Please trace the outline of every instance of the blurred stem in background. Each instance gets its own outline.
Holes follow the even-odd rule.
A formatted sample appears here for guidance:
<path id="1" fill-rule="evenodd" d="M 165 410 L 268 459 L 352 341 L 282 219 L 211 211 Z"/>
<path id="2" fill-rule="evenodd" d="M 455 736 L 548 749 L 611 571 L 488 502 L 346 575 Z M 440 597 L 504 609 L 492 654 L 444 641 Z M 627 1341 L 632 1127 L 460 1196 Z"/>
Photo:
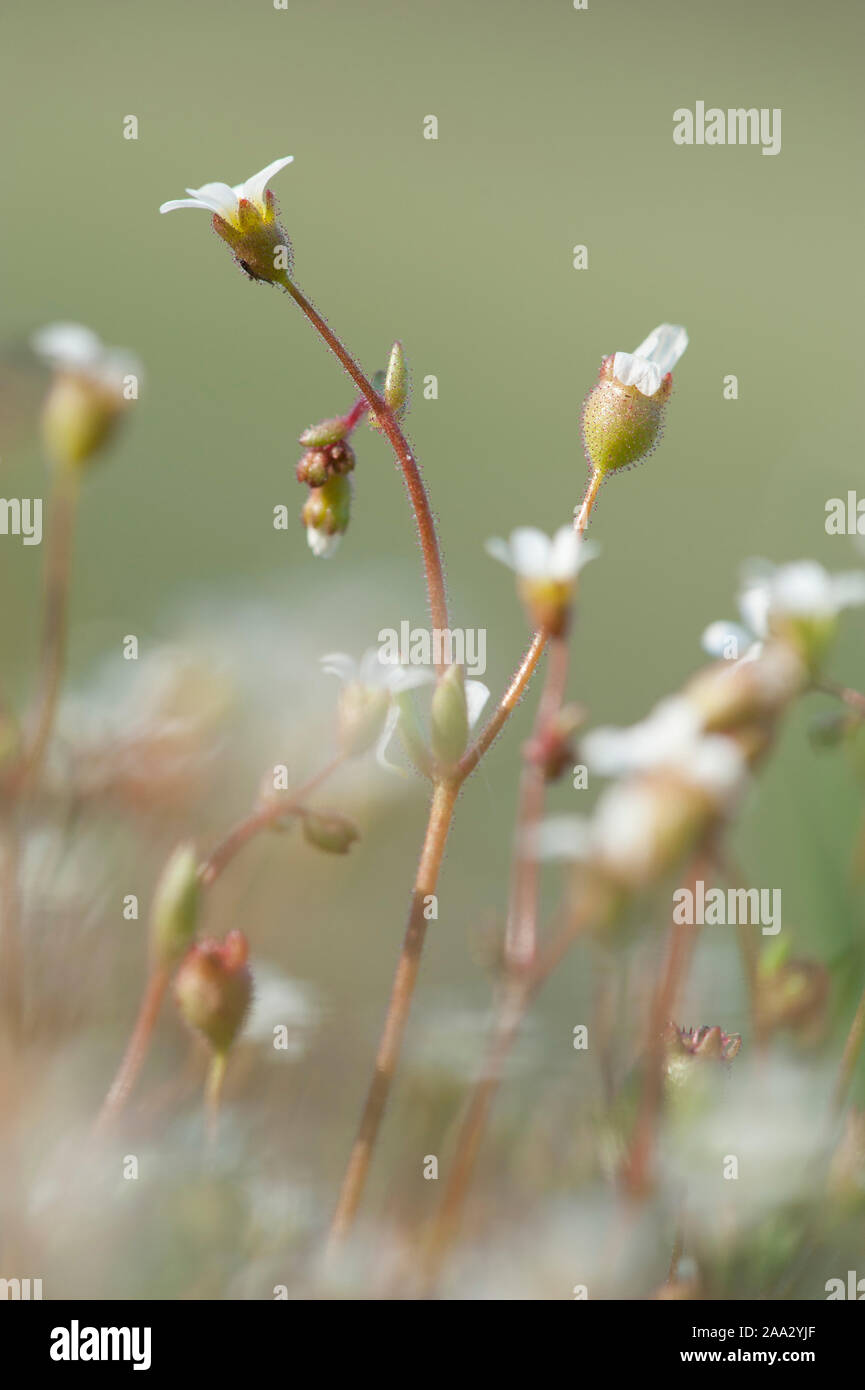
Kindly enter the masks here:
<path id="1" fill-rule="evenodd" d="M 407 929 L 376 1056 L 374 1071 L 330 1229 L 328 1249 L 332 1255 L 351 1230 L 358 1209 L 398 1061 L 417 976 L 426 927 L 422 898 L 434 891 L 459 789 L 477 766 L 521 698 L 551 636 L 547 625 L 540 625 L 528 651 L 483 731 L 459 761 L 450 781 L 436 785 Z M 545 724 L 561 704 L 567 671 L 567 650 L 565 640 L 556 634 L 551 668 L 539 718 Z M 535 909 L 528 911 L 528 900 L 536 888 L 536 874 L 525 857 L 515 879 L 522 906 L 521 942 L 534 937 Z M 522 829 L 528 831 L 543 807 L 543 772 L 539 806 L 534 773 L 526 786 Z M 576 525 L 580 537 L 586 529 L 601 483 L 597 475 L 593 475 Z"/>

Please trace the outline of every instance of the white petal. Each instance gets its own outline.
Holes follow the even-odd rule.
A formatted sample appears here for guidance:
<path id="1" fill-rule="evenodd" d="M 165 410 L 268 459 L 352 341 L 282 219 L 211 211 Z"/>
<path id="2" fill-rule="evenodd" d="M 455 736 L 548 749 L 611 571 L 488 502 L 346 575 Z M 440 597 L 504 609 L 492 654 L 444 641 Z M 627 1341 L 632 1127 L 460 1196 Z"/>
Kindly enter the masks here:
<path id="1" fill-rule="evenodd" d="M 485 550 L 491 557 L 499 561 L 512 569 L 514 568 L 514 562 L 509 543 L 501 538 L 496 537 L 488 539 L 485 543 Z"/>
<path id="2" fill-rule="evenodd" d="M 264 210 L 264 196 L 267 184 L 274 175 L 293 161 L 293 155 L 275 160 L 258 173 L 252 176 L 234 190 L 238 197 L 245 198 Z"/>
<path id="3" fill-rule="evenodd" d="M 342 539 L 342 532 L 327 534 L 319 528 L 308 526 L 306 531 L 309 548 L 317 558 L 329 558 L 337 551 Z"/>
<path id="4" fill-rule="evenodd" d="M 161 204 L 159 210 L 162 214 L 181 208 L 193 208 L 214 211 L 213 207 L 208 203 L 196 198 L 190 199 L 171 200 Z"/>
<path id="5" fill-rule="evenodd" d="M 235 190 L 223 182 L 210 182 L 198 188 L 186 188 L 187 194 L 210 210 L 225 218 L 233 218 L 237 211 L 238 200 Z"/>
<path id="6" fill-rule="evenodd" d="M 396 704 L 392 704 L 388 710 L 383 730 L 376 745 L 375 758 L 379 765 L 388 771 L 396 773 L 402 776 L 406 776 L 405 771 L 386 757 L 386 752 L 398 725 L 400 716 L 400 710 Z"/>
<path id="7" fill-rule="evenodd" d="M 529 579 L 541 579 L 549 576 L 552 545 L 550 537 L 538 528 L 530 527 L 515 528 L 510 537 L 510 549 L 513 561 L 513 567 L 520 576 Z"/>
<path id="8" fill-rule="evenodd" d="M 742 752 L 732 739 L 714 735 L 699 739 L 683 770 L 688 780 L 723 798 L 730 796 L 741 787 L 745 779 L 747 768 Z"/>
<path id="9" fill-rule="evenodd" d="M 614 357 L 613 374 L 622 385 L 635 387 L 645 396 L 653 396 L 660 387 L 663 375 L 658 365 L 636 354 L 617 352 Z"/>
<path id="10" fill-rule="evenodd" d="M 759 578 L 755 576 L 751 581 L 746 583 L 739 596 L 739 609 L 746 625 L 760 640 L 768 637 L 768 621 L 770 609 L 771 579 L 767 577 Z"/>
<path id="11" fill-rule="evenodd" d="M 634 355 L 647 359 L 658 366 L 662 377 L 672 371 L 688 346 L 688 335 L 684 327 L 665 323 L 655 328 L 640 346 L 636 348 Z"/>
<path id="12" fill-rule="evenodd" d="M 701 648 L 714 658 L 735 660 L 742 656 L 750 649 L 752 642 L 751 634 L 740 624 L 724 620 L 719 620 L 710 624 L 704 631 L 700 640 Z"/>
<path id="13" fill-rule="evenodd" d="M 490 696 L 490 690 L 483 682 L 476 680 L 466 680 L 465 689 L 468 723 L 470 730 L 476 724 Z"/>
<path id="14" fill-rule="evenodd" d="M 581 547 L 581 537 L 571 524 L 557 529 L 552 539 L 549 558 L 549 574 L 552 579 L 565 582 L 574 578 L 581 567 L 580 553 Z"/>
<path id="15" fill-rule="evenodd" d="M 435 683 L 437 677 L 429 668 L 422 666 L 409 667 L 402 665 L 394 665 L 387 668 L 386 686 L 392 693 L 397 694 Z"/>
<path id="16" fill-rule="evenodd" d="M 587 817 L 575 815 L 564 816 L 550 817 L 542 821 L 538 829 L 536 848 L 537 858 L 545 860 L 568 860 L 584 858 L 589 848 L 591 840 L 591 824 Z"/>
<path id="17" fill-rule="evenodd" d="M 80 367 L 88 366 L 102 355 L 103 345 L 96 333 L 79 323 L 59 322 L 45 327 L 34 334 L 31 341 L 36 352 L 45 359 L 59 366 Z"/>
<path id="18" fill-rule="evenodd" d="M 865 573 L 857 571 L 851 571 L 839 574 L 833 577 L 833 595 L 837 609 L 855 606 L 865 603 Z"/>
<path id="19" fill-rule="evenodd" d="M 358 669 L 356 661 L 349 654 L 338 652 L 327 654 L 319 659 L 324 673 L 335 675 L 344 682 L 352 681 L 357 675 Z"/>

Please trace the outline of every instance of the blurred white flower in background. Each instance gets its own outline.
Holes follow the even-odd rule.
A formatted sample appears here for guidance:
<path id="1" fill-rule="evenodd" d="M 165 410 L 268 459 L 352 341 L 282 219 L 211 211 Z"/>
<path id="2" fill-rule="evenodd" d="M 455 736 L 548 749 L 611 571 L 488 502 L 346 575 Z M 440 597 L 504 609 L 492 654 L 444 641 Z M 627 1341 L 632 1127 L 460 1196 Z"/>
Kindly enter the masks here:
<path id="1" fill-rule="evenodd" d="M 747 767 L 740 750 L 733 740 L 719 735 L 707 735 L 702 732 L 700 711 L 684 696 L 674 696 L 659 703 L 646 719 L 626 728 L 600 726 L 581 738 L 580 747 L 589 770 L 605 777 L 618 777 L 663 770 L 674 772 L 678 779 L 707 791 L 722 801 L 741 787 Z"/>
<path id="2" fill-rule="evenodd" d="M 767 560 L 755 559 L 745 564 L 738 602 L 742 623 L 720 619 L 712 623 L 702 633 L 701 645 L 708 654 L 717 658 L 753 660 L 761 654 L 763 645 L 770 635 L 773 618 L 833 622 L 844 609 L 865 604 L 865 572 L 849 571 L 832 575 L 814 560 L 804 560 L 777 567 Z"/>

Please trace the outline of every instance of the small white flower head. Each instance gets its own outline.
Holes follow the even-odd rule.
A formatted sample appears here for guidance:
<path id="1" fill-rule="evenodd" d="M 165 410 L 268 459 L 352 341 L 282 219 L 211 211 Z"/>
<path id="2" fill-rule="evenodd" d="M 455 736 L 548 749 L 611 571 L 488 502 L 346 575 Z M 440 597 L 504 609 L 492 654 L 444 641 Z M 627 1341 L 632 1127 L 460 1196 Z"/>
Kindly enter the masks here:
<path id="1" fill-rule="evenodd" d="M 743 653 L 743 660 L 760 656 L 767 638 L 777 637 L 792 643 L 812 668 L 818 665 L 835 631 L 839 615 L 844 609 L 865 604 L 865 572 L 853 571 L 832 575 L 815 561 L 805 560 L 777 567 L 764 560 L 754 560 L 745 565 L 739 597 L 739 608 L 744 625 L 722 621 L 714 622 L 704 631 L 701 641 L 704 649 L 713 656 L 730 658 Z"/>
<path id="2" fill-rule="evenodd" d="M 88 461 L 108 439 L 127 404 L 137 399 L 142 372 L 138 359 L 125 349 L 107 347 L 91 329 L 76 323 L 61 322 L 49 325 L 35 333 L 31 340 L 35 352 L 54 369 L 55 377 L 45 402 L 42 423 L 46 447 L 51 458 L 61 467 L 76 469 Z"/>
<path id="3" fill-rule="evenodd" d="M 161 205 L 160 212 L 164 213 L 181 208 L 203 209 L 212 213 L 214 228 L 231 248 L 239 265 L 250 278 L 270 283 L 284 283 L 291 269 L 291 245 L 278 220 L 275 199 L 267 184 L 273 176 L 293 161 L 293 155 L 276 160 L 240 184 L 233 186 L 220 182 L 210 182 L 198 188 L 187 188 L 188 198 L 168 201 Z"/>
<path id="4" fill-rule="evenodd" d="M 507 540 L 492 538 L 486 542 L 487 553 L 513 570 L 517 576 L 519 591 L 534 623 L 549 630 L 554 635 L 559 635 L 565 630 L 574 591 L 582 568 L 599 553 L 600 546 L 584 539 L 570 524 L 561 528 L 551 537 L 535 527 L 517 527 Z"/>
<path id="5" fill-rule="evenodd" d="M 679 781 L 708 793 L 716 801 L 723 803 L 741 787 L 747 769 L 738 744 L 724 736 L 703 734 L 700 712 L 685 697 L 677 696 L 661 702 L 646 719 L 628 728 L 601 727 L 587 734 L 581 743 L 581 751 L 589 769 L 601 776 L 623 777 L 656 772 L 669 772 Z"/>
<path id="6" fill-rule="evenodd" d="M 142 372 L 139 360 L 129 350 L 106 346 L 95 332 L 83 325 L 71 322 L 58 322 L 46 326 L 32 335 L 31 344 L 36 353 L 59 373 L 79 376 L 123 400 L 123 392 L 129 376 L 140 382 Z"/>
<path id="7" fill-rule="evenodd" d="M 379 648 L 366 649 L 359 663 L 347 653 L 331 653 L 321 659 L 322 670 L 339 678 L 343 685 L 339 704 L 338 729 L 341 748 L 347 757 L 359 756 L 375 745 L 378 761 L 386 766 L 384 755 L 400 716 L 396 696 L 418 685 L 430 683 L 434 677 L 424 668 L 409 668 L 383 660 Z"/>
<path id="8" fill-rule="evenodd" d="M 617 352 L 603 359 L 598 382 L 584 402 L 581 421 L 584 448 L 591 471 L 606 475 L 640 462 L 653 451 L 661 437 L 664 407 L 672 391 L 672 371 L 688 345 L 687 331 L 679 325 L 663 324 L 655 329 L 633 353 Z"/>

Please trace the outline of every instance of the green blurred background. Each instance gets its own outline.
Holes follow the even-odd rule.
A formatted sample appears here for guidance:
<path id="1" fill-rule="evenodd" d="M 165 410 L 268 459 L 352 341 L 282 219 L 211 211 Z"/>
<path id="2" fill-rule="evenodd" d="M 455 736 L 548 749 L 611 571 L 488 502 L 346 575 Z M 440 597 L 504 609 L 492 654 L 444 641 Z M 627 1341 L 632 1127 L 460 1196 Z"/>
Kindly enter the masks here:
<path id="1" fill-rule="evenodd" d="M 210 179 L 235 183 L 284 153 L 296 156 L 273 186 L 295 248 L 295 278 L 371 372 L 397 336 L 405 343 L 416 386 L 409 427 L 437 511 L 456 623 L 488 629 L 488 682 L 495 692 L 508 677 L 528 635 L 508 574 L 484 555 L 483 540 L 529 522 L 550 529 L 567 520 L 585 485 L 577 414 L 605 352 L 633 349 L 657 322 L 684 322 L 690 334 L 659 453 L 605 488 L 592 527 L 604 554 L 586 573 L 570 689 L 599 722 L 633 722 L 700 663 L 699 633 L 712 618 L 734 615 L 739 562 L 757 553 L 776 561 L 812 556 L 836 570 L 863 562 L 852 540 L 825 536 L 825 500 L 861 485 L 861 59 L 865 14 L 856 2 L 601 3 L 578 13 L 567 0 L 405 3 L 305 1 L 118 4 L 10 8 L 3 18 L 0 101 L 4 116 L 2 490 L 7 497 L 44 492 L 37 426 L 41 380 L 25 349 L 31 331 L 57 318 L 83 321 L 144 360 L 145 386 L 118 447 L 88 482 L 76 557 L 70 679 L 79 685 L 128 632 L 147 644 L 174 639 L 200 603 L 222 624 L 227 648 L 260 598 L 287 622 L 273 676 L 289 662 L 312 704 L 329 710 L 335 686 L 315 673 L 314 654 L 372 645 L 380 627 L 425 619 L 418 551 L 403 490 L 382 438 L 361 432 L 353 525 L 334 561 L 313 561 L 298 529 L 274 531 L 271 508 L 304 501 L 293 475 L 300 429 L 351 404 L 349 384 L 287 298 L 244 280 L 198 211 L 159 217 L 158 204 Z M 213 913 L 217 930 L 239 921 L 287 972 L 316 983 L 329 1003 L 330 1030 L 315 1109 L 327 1113 L 325 1157 L 314 1124 L 308 1148 L 334 1182 L 353 1127 L 399 938 L 424 812 L 423 789 L 412 785 L 377 815 L 384 779 L 371 771 L 364 791 L 369 833 L 348 861 L 312 861 L 286 841 L 255 848 Z M 862 789 L 841 758 L 814 756 L 798 716 L 747 811 L 739 846 L 751 878 L 781 888 L 796 947 L 837 964 L 840 991 L 858 989 L 863 964 L 861 901 L 845 886 Z M 471 945 L 477 925 L 503 912 L 518 762 L 529 706 L 464 795 L 421 980 L 419 1014 L 439 997 L 485 1005 L 490 989 Z M 17 699 L 26 696 L 37 649 L 41 550 L 0 540 L 3 686 Z M 682 148 L 672 144 L 673 110 L 708 105 L 783 108 L 783 152 L 773 159 L 750 147 Z M 272 753 L 263 748 L 190 828 L 206 839 L 242 811 Z M 706 985 L 701 1004 L 729 1030 L 747 1026 L 734 956 Z M 583 989 L 573 967 L 549 989 L 543 1024 L 567 1052 Z M 124 986 L 101 1064 L 109 1069 L 134 999 L 141 947 L 115 946 Z M 861 687 L 863 614 L 847 617 L 832 671 Z M 284 705 L 301 777 L 327 752 L 327 739 L 305 740 Z M 128 869 L 144 899 L 164 846 L 155 842 Z M 566 783 L 550 797 L 555 810 L 584 810 Z M 574 244 L 588 246 L 589 269 L 572 269 Z M 723 400 L 723 377 L 738 376 L 739 400 Z M 426 374 L 439 378 L 439 400 L 422 399 Z M 138 141 L 122 138 L 126 114 L 140 120 Z M 425 115 L 438 116 L 439 140 L 423 139 Z M 260 680 L 270 680 L 270 652 L 262 648 Z"/>

